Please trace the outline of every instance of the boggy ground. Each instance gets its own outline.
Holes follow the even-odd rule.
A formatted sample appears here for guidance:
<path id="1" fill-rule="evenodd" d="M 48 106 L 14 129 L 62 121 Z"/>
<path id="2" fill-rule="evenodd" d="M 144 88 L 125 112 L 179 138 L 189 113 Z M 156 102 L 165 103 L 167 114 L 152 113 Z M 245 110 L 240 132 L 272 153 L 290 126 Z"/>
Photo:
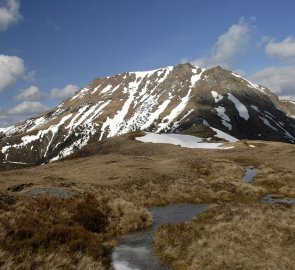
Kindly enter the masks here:
<path id="1" fill-rule="evenodd" d="M 251 239 L 243 230 L 254 230 L 250 225 L 255 215 L 261 219 L 253 226 L 258 229 L 255 235 L 256 246 L 261 241 L 265 241 L 264 237 L 278 234 L 279 239 L 281 227 L 271 225 L 273 221 L 289 216 L 284 225 L 284 231 L 292 231 L 293 226 L 291 221 L 293 206 L 288 208 L 280 206 L 264 206 L 258 202 L 265 194 L 274 193 L 280 196 L 295 196 L 295 146 L 281 143 L 252 141 L 236 143 L 236 148 L 229 150 L 188 149 L 173 145 L 140 143 L 133 138 L 141 133 L 135 133 L 92 144 L 76 153 L 69 159 L 42 166 L 0 172 L 0 188 L 1 192 L 0 207 L 0 269 L 107 269 L 109 264 L 109 255 L 117 237 L 129 231 L 147 228 L 152 222 L 146 207 L 177 202 L 216 203 L 216 207 L 201 215 L 202 226 L 208 225 L 201 239 L 198 222 L 194 221 L 193 226 L 184 226 L 184 233 L 195 235 L 190 241 L 196 252 L 207 247 L 195 243 L 204 242 L 209 234 L 216 231 L 208 241 L 217 245 L 222 241 L 223 234 L 218 232 L 224 216 L 231 216 L 223 228 L 228 234 L 233 233 L 238 238 L 226 238 L 224 248 L 230 243 L 232 252 L 236 252 L 234 268 L 230 268 L 228 262 L 205 268 L 206 255 L 194 259 L 195 265 L 185 264 L 192 260 L 192 256 L 184 249 L 180 256 L 174 249 L 175 242 L 180 246 L 189 243 L 184 235 L 175 234 L 175 241 L 170 241 L 169 237 L 172 226 L 162 227 L 157 235 L 156 246 L 161 258 L 179 269 L 184 265 L 190 269 L 246 269 L 251 266 L 251 260 L 245 260 L 246 254 L 252 254 Z M 242 183 L 245 166 L 252 165 L 258 169 L 258 173 L 253 184 Z M 262 268 L 263 261 L 258 254 L 254 269 L 275 269 L 279 260 L 274 256 L 269 256 L 269 265 L 274 268 Z M 292 259 L 288 244 L 292 245 L 292 239 L 287 239 L 283 254 L 288 267 Z M 217 257 L 222 261 L 227 257 L 217 247 L 209 247 L 216 253 L 210 256 Z M 268 248 L 269 252 L 277 252 L 281 246 L 279 241 L 272 241 Z M 245 218 L 244 229 L 236 226 L 237 218 Z M 245 244 L 244 248 L 233 243 L 235 239 Z M 270 220 L 265 226 L 261 229 L 264 220 Z M 172 249 L 174 255 L 163 252 Z M 256 148 L 251 148 L 248 144 L 254 144 Z M 255 252 L 262 252 L 260 247 Z M 214 218 L 219 220 L 211 222 Z"/>

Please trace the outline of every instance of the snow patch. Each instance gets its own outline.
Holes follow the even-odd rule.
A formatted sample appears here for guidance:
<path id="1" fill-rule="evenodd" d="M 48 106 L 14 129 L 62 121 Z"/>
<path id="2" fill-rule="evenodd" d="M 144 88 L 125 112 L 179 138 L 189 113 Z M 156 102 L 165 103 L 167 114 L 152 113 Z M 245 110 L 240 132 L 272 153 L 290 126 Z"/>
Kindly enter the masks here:
<path id="1" fill-rule="evenodd" d="M 186 113 L 180 120 L 175 122 L 173 126 L 173 130 L 172 128 L 173 132 L 177 127 L 178 129 L 178 127 L 182 121 L 188 117 L 194 110 L 195 109 L 192 109 Z"/>
<path id="2" fill-rule="evenodd" d="M 215 136 L 214 134 L 215 137 L 227 140 L 229 142 L 236 142 L 240 140 L 220 130 L 209 125 L 209 124 L 204 118 L 203 120 L 203 125 L 204 125 L 210 128 L 217 133 L 216 134 Z"/>
<path id="3" fill-rule="evenodd" d="M 247 121 L 249 118 L 249 114 L 247 108 L 234 96 L 230 93 L 228 93 L 228 99 L 233 102 L 236 108 L 239 113 L 240 117 L 243 118 Z"/>
<path id="4" fill-rule="evenodd" d="M 230 122 L 230 118 L 227 116 L 225 107 L 221 106 L 216 107 L 215 109 L 217 112 L 217 114 L 221 119 L 222 124 L 228 128 L 230 130 L 232 130 L 232 125 L 228 122 Z"/>
<path id="5" fill-rule="evenodd" d="M 233 148 L 233 146 L 225 147 L 224 148 L 223 143 L 204 143 L 202 138 L 197 137 L 189 135 L 177 134 L 166 134 L 146 133 L 145 136 L 140 137 L 136 137 L 136 140 L 143 142 L 156 143 L 163 143 L 168 144 L 179 145 L 182 147 L 196 149 L 196 148 L 205 149 L 229 149 Z"/>
<path id="6" fill-rule="evenodd" d="M 250 81 L 237 74 L 233 72 L 232 75 L 233 75 L 238 78 L 244 80 L 250 88 L 253 88 L 261 92 L 266 95 L 268 95 L 267 91 L 266 93 L 266 88 L 257 84 L 253 83 Z"/>
<path id="7" fill-rule="evenodd" d="M 255 110 L 255 111 L 260 113 L 260 111 L 258 107 L 254 105 L 250 105 L 251 108 Z"/>
<path id="8" fill-rule="evenodd" d="M 24 165 L 28 165 L 28 163 L 19 162 L 9 161 L 5 161 L 2 163 L 11 164 L 15 164 Z"/>
<path id="9" fill-rule="evenodd" d="M 196 74 L 192 75 L 191 80 L 191 87 L 194 87 L 196 84 L 200 79 L 203 72 L 203 70 L 200 74 Z"/>
<path id="10" fill-rule="evenodd" d="M 185 97 L 182 98 L 180 103 L 172 110 L 171 111 L 169 115 L 165 116 L 160 124 L 158 125 L 159 127 L 157 131 L 158 132 L 168 127 L 171 122 L 184 110 L 190 98 L 191 89 L 190 89 Z"/>
<path id="11" fill-rule="evenodd" d="M 215 101 L 215 103 L 218 103 L 220 101 L 222 101 L 220 100 L 224 97 L 223 96 L 219 94 L 215 91 L 211 91 L 211 93 Z"/>
<path id="12" fill-rule="evenodd" d="M 72 115 L 73 114 L 69 114 L 69 115 L 64 116 L 57 125 L 53 125 L 51 126 L 47 129 L 38 131 L 39 132 L 35 135 L 27 135 L 21 138 L 22 142 L 22 143 L 12 145 L 3 147 L 2 150 L 3 155 L 8 149 L 13 148 L 20 148 L 24 147 L 29 144 L 37 140 L 41 140 L 44 136 L 50 132 L 51 132 L 51 138 L 47 146 L 44 156 L 46 156 L 47 153 L 55 135 L 57 132 L 60 126 L 64 124 Z"/>
<path id="13" fill-rule="evenodd" d="M 215 137 L 219 138 L 224 139 L 229 142 L 237 142 L 240 140 L 236 138 L 218 129 L 211 127 L 210 128 L 218 134 L 214 135 Z"/>
<path id="14" fill-rule="evenodd" d="M 167 107 L 168 105 L 171 101 L 170 98 L 169 100 L 165 100 L 158 108 L 157 110 L 150 115 L 149 119 L 142 127 L 142 129 L 146 129 L 150 127 L 159 116 Z"/>
<path id="15" fill-rule="evenodd" d="M 109 85 L 107 86 L 99 92 L 102 94 L 107 93 L 109 90 L 113 88 L 113 86 L 111 85 Z"/>
<path id="16" fill-rule="evenodd" d="M 98 85 L 98 86 L 94 88 L 91 94 L 92 94 L 96 93 L 99 89 L 101 85 Z"/>
<path id="17" fill-rule="evenodd" d="M 120 111 L 118 111 L 116 115 L 112 118 L 108 117 L 106 121 L 102 124 L 101 131 L 100 140 L 102 139 L 104 134 L 107 127 L 109 128 L 109 132 L 107 136 L 107 137 L 111 137 L 117 135 L 122 126 L 124 119 L 127 114 L 132 103 L 134 99 L 134 96 L 137 91 L 138 87 L 140 83 L 143 78 L 138 82 L 130 82 L 128 88 L 129 92 L 129 96 L 128 98 L 123 105 Z"/>
<path id="18" fill-rule="evenodd" d="M 259 117 L 263 122 L 264 124 L 268 126 L 275 131 L 278 131 L 278 129 L 272 125 L 270 123 L 266 118 L 259 116 Z"/>

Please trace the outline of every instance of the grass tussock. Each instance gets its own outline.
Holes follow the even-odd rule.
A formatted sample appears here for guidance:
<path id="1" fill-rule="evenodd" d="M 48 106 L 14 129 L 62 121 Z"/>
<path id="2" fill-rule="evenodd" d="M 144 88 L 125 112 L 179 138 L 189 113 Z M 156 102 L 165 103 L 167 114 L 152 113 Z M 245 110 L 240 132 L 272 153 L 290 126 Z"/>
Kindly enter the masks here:
<path id="1" fill-rule="evenodd" d="M 101 269 L 109 264 L 109 257 L 110 251 L 114 244 L 114 237 L 128 231 L 143 228 L 151 224 L 151 217 L 147 210 L 143 209 L 123 200 L 110 203 L 107 199 L 103 200 L 98 200 L 92 195 L 87 195 L 82 199 L 75 198 L 67 199 L 60 199 L 49 197 L 42 197 L 31 199 L 21 199 L 11 206 L 0 212 L 0 243 L 1 247 L 0 254 L 0 269 Z"/>
<path id="2" fill-rule="evenodd" d="M 279 170 L 273 167 L 261 166 L 258 171 L 257 179 L 256 180 L 256 184 L 268 190 L 268 193 L 274 193 L 279 195 L 283 197 L 295 197 L 295 189 L 294 174 L 295 174 L 293 166 L 286 170 Z"/>
<path id="3" fill-rule="evenodd" d="M 244 142 L 236 143 L 235 148 L 228 151 L 221 151 L 183 148 L 166 144 L 147 144 L 136 141 L 135 137 L 144 135 L 138 131 L 91 144 L 80 150 L 66 160 L 37 167 L 10 171 L 1 171 L 0 192 L 0 269 L 104 269 L 108 264 L 110 251 L 117 237 L 127 232 L 142 229 L 151 225 L 152 219 L 145 207 L 173 203 L 185 203 L 226 202 L 230 205 L 221 205 L 208 211 L 193 221 L 180 225 L 163 226 L 157 235 L 156 246 L 163 259 L 180 269 L 295 269 L 292 260 L 294 255 L 288 244 L 293 241 L 293 208 L 274 206 L 250 205 L 258 202 L 266 194 L 272 193 L 278 196 L 295 197 L 295 154 L 294 145 L 269 142 Z M 32 194 L 39 196 L 38 190 L 49 190 L 48 194 L 65 194 L 69 197 L 77 196 L 89 192 L 95 195 L 89 195 L 82 198 L 29 198 Z M 245 184 L 242 180 L 246 167 L 251 165 L 258 169 L 253 184 Z M 254 144 L 256 148 L 250 148 L 248 144 Z M 233 202 L 245 203 L 236 206 Z M 267 261 L 267 256 L 272 259 Z"/>
<path id="4" fill-rule="evenodd" d="M 224 204 L 213 207 L 191 221 L 183 224 L 171 225 L 163 225 L 157 232 L 154 243 L 157 251 L 163 262 L 169 263 L 174 269 L 189 270 L 197 269 L 212 270 L 234 270 L 238 269 L 249 270 L 275 270 L 279 269 L 286 270 L 295 268 L 295 252 L 294 248 L 295 236 L 295 227 L 294 223 L 295 215 L 295 207 L 284 205 L 255 205 L 233 204 Z"/>
<path id="5" fill-rule="evenodd" d="M 186 202 L 196 203 L 213 202 L 246 201 L 256 201 L 268 192 L 263 187 L 256 185 L 250 185 L 242 182 L 242 178 L 244 174 L 244 167 L 231 161 L 221 160 L 217 160 L 213 162 L 210 160 L 198 159 L 183 159 L 179 161 L 178 173 L 171 172 L 159 173 L 153 169 L 144 174 L 137 177 L 131 177 L 126 181 L 110 187 L 110 189 L 104 189 L 103 193 L 111 196 L 114 192 L 118 198 L 126 198 L 126 200 L 142 204 L 146 206 L 160 205 L 164 205 L 169 203 Z"/>
<path id="6" fill-rule="evenodd" d="M 6 270 L 20 270 L 29 269 L 60 270 L 64 269 L 71 270 L 104 270 L 106 269 L 103 265 L 92 258 L 85 255 L 81 253 L 72 254 L 52 253 L 42 253 L 34 254 L 33 261 L 25 259 L 25 256 L 31 256 L 32 259 L 32 254 L 22 253 L 23 258 L 16 263 L 14 256 L 4 251 L 0 250 L 0 265 L 1 269 Z"/>
<path id="7" fill-rule="evenodd" d="M 146 208 L 138 207 L 131 203 L 120 198 L 110 201 L 109 206 L 111 210 L 111 213 L 109 221 L 109 230 L 121 234 L 123 234 L 130 231 L 134 231 L 146 228 L 152 225 L 152 218 L 150 212 Z"/>
<path id="8" fill-rule="evenodd" d="M 6 210 L 12 205 L 16 203 L 17 199 L 16 197 L 3 192 L 0 192 L 0 211 Z"/>

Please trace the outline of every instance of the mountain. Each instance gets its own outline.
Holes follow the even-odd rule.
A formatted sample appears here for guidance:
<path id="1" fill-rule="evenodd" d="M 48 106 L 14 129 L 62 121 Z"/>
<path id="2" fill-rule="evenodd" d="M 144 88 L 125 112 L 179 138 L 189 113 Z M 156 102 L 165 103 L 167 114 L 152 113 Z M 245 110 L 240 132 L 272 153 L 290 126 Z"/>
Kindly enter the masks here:
<path id="1" fill-rule="evenodd" d="M 288 116 L 294 118 L 295 120 L 295 102 L 290 100 L 281 100 L 283 101 L 279 101 L 279 107 L 282 111 L 286 112 Z"/>
<path id="2" fill-rule="evenodd" d="M 164 132 L 178 132 L 221 140 L 216 135 L 216 131 L 221 131 L 240 139 L 267 140 L 295 143 L 295 104 L 288 101 L 281 101 L 267 88 L 252 83 L 237 74 L 219 67 L 208 69 L 199 68 L 188 63 L 145 72 L 128 72 L 109 77 L 96 79 L 87 86 L 78 91 L 73 97 L 65 101 L 56 108 L 11 127 L 0 129 L 0 159 L 1 163 L 30 164 L 40 164 L 61 159 L 74 153 L 76 149 L 80 149 L 89 143 L 102 140 L 106 138 L 127 133 L 131 131 L 141 130 L 159 133 Z"/>

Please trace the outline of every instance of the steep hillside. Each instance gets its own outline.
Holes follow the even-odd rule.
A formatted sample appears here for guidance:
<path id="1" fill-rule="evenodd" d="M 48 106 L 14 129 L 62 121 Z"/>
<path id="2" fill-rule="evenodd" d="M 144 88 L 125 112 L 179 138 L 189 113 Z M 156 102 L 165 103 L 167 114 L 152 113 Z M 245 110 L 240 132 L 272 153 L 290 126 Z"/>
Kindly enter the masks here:
<path id="1" fill-rule="evenodd" d="M 14 126 L 0 129 L 0 161 L 7 163 L 39 164 L 60 159 L 69 155 L 91 142 L 99 141 L 103 139 L 136 130 L 141 130 L 155 132 L 182 132 L 200 136 L 212 138 L 219 130 L 229 134 L 239 139 L 271 140 L 291 143 L 295 143 L 295 119 L 291 117 L 294 109 L 289 108 L 267 89 L 253 83 L 230 71 L 217 67 L 206 70 L 189 64 L 173 66 L 145 72 L 129 72 L 95 80 L 86 87 L 77 92 L 73 97 L 65 101 L 55 109 L 47 112 Z"/>
<path id="2" fill-rule="evenodd" d="M 281 110 L 286 112 L 288 116 L 294 119 L 295 119 L 295 101 L 287 100 L 283 100 L 279 102 L 279 109 L 281 109 Z"/>

